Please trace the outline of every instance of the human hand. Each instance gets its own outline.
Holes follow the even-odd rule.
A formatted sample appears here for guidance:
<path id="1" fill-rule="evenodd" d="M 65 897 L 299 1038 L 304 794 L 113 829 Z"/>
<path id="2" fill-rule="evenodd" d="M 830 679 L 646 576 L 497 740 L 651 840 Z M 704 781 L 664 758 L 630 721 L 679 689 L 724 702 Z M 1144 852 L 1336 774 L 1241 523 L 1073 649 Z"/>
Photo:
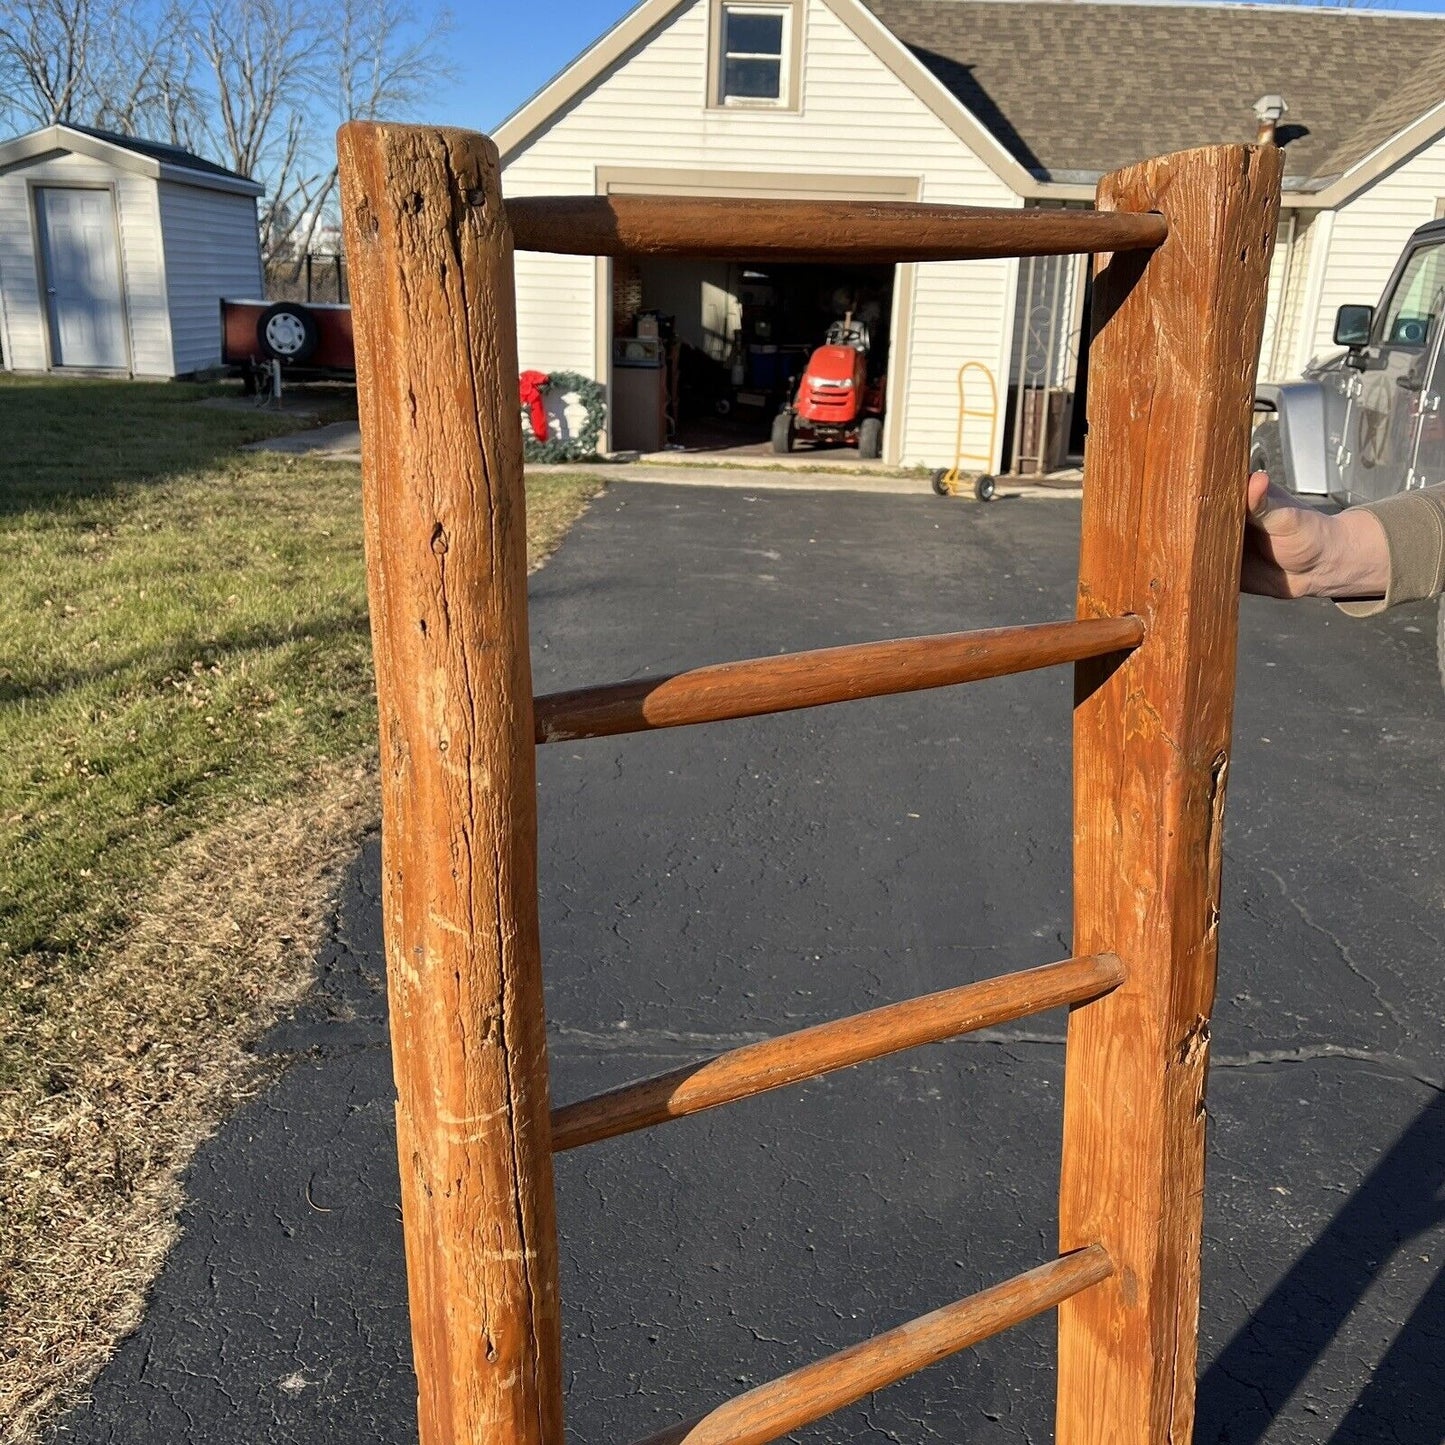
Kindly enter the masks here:
<path id="1" fill-rule="evenodd" d="M 1369 511 L 1349 510 L 1333 515 L 1317 510 L 1270 482 L 1265 472 L 1255 472 L 1248 478 L 1248 510 L 1241 578 L 1242 591 L 1280 598 L 1315 596 L 1351 600 L 1385 596 L 1391 571 L 1384 529 Z"/>

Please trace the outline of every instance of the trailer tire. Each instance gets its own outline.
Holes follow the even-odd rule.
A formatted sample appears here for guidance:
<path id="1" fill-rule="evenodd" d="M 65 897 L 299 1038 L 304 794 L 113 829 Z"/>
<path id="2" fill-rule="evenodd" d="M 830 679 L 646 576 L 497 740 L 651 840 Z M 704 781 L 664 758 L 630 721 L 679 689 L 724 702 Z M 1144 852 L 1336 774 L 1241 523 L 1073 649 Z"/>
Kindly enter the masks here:
<path id="1" fill-rule="evenodd" d="M 858 434 L 858 450 L 860 459 L 875 460 L 880 458 L 882 453 L 882 422 L 880 418 L 871 416 L 865 418 L 860 424 Z"/>
<path id="2" fill-rule="evenodd" d="M 984 474 L 977 478 L 974 485 L 974 491 L 975 499 L 981 502 L 990 502 L 996 497 L 996 480 L 992 475 Z"/>
<path id="3" fill-rule="evenodd" d="M 789 454 L 794 450 L 795 432 L 793 413 L 789 410 L 785 410 L 778 413 L 772 425 L 771 436 L 772 451 L 776 454 Z"/>
<path id="4" fill-rule="evenodd" d="M 938 496 L 948 496 L 952 494 L 952 489 L 948 480 L 949 473 L 948 469 L 940 468 L 933 471 L 931 475 L 931 483 L 932 489 Z"/>
<path id="5" fill-rule="evenodd" d="M 319 342 L 319 328 L 314 315 L 307 307 L 295 302 L 279 302 L 262 312 L 257 322 L 257 342 L 263 354 L 284 364 L 299 365 L 307 361 L 315 351 Z"/>

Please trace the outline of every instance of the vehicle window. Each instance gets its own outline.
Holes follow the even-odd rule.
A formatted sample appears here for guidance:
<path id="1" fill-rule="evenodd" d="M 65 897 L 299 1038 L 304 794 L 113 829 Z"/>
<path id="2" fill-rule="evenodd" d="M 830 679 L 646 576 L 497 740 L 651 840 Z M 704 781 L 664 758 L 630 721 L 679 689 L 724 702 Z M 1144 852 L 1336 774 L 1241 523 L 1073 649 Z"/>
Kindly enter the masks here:
<path id="1" fill-rule="evenodd" d="M 1430 337 L 1434 322 L 1445 306 L 1445 241 L 1418 247 L 1409 256 L 1399 282 L 1389 301 L 1380 337 L 1384 343 L 1423 346 Z"/>

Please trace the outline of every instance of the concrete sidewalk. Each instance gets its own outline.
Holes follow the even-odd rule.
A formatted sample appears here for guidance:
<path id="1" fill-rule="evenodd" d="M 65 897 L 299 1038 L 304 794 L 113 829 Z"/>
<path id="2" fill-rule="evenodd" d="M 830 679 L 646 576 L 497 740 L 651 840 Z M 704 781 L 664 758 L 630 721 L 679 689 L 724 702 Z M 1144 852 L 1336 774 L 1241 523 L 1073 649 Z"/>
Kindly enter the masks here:
<path id="1" fill-rule="evenodd" d="M 929 476 L 919 473 L 902 473 L 866 463 L 853 464 L 830 463 L 811 470 L 801 458 L 779 458 L 776 464 L 738 465 L 659 455 L 632 462 L 610 462 L 528 466 L 529 475 L 594 470 L 603 481 L 663 483 L 679 486 L 751 490 L 850 493 L 902 496 L 933 495 Z M 360 462 L 360 432 L 357 422 L 342 422 L 251 443 L 244 450 L 309 456 L 316 459 L 353 463 Z M 996 500 L 1078 498 L 1082 493 L 1070 474 L 1046 485 L 1001 478 Z"/>

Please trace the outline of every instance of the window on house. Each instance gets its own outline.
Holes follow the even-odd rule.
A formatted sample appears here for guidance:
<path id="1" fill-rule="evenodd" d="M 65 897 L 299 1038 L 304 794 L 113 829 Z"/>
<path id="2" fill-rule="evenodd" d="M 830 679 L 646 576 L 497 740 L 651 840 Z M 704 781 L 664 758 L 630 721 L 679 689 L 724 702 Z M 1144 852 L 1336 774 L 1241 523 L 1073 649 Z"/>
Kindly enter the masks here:
<path id="1" fill-rule="evenodd" d="M 789 104 L 787 62 L 789 55 L 792 7 L 740 4 L 724 4 L 722 8 L 718 98 L 721 104 Z"/>

